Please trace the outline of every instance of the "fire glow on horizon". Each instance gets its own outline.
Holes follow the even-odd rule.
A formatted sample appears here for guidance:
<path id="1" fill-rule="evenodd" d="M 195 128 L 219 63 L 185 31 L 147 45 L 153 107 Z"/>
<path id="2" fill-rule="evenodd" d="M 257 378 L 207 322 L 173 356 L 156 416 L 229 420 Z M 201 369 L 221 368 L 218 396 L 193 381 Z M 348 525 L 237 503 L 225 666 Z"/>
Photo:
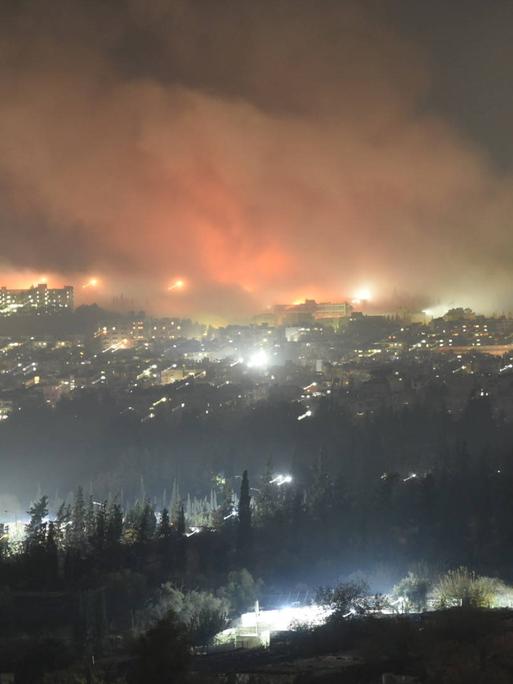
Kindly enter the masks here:
<path id="1" fill-rule="evenodd" d="M 308 2 L 266 3 L 255 13 L 253 1 L 240 0 L 235 11 L 225 11 L 223 3 L 186 3 L 172 21 L 163 2 L 149 14 L 141 0 L 131 0 L 129 10 L 115 18 L 99 10 L 100 3 L 63 3 L 57 0 L 38 12 L 38 40 L 33 40 L 28 28 L 37 3 L 19 3 L 19 13 L 7 13 L 0 25 L 0 46 L 7 51 L 0 63 L 0 122 L 5 142 L 0 157 L 0 177 L 10 181 L 2 185 L 2 268 L 24 271 L 23 282 L 2 283 L 16 288 L 38 284 L 44 271 L 53 287 L 77 282 L 78 300 L 90 302 L 93 294 L 107 304 L 121 293 L 153 311 L 211 315 L 227 319 L 254 314 L 269 304 L 302 300 L 388 302 L 394 289 L 423 298 L 422 306 L 469 296 L 479 310 L 509 310 L 513 280 L 510 255 L 509 218 L 513 210 L 512 173 L 491 164 L 475 140 L 440 108 L 427 113 L 423 105 L 438 77 L 417 42 L 403 37 L 404 27 L 367 11 L 362 2 L 328 3 L 321 13 Z M 135 44 L 142 71 L 132 74 L 107 37 L 115 34 L 128 51 Z M 183 39 L 205 25 L 219 37 L 219 44 Z M 25 45 L 23 65 L 9 65 L 9 46 Z M 97 269 L 109 284 L 83 286 Z M 234 40 L 233 17 L 240 14 L 239 36 Z M 326 42 L 321 36 L 334 32 L 340 39 Z"/>

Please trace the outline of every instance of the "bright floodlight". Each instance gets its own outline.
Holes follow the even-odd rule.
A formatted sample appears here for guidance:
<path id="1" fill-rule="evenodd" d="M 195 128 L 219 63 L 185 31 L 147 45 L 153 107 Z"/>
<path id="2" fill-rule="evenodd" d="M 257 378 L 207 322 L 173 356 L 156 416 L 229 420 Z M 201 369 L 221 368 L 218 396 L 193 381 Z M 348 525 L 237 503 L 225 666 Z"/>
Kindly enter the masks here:
<path id="1" fill-rule="evenodd" d="M 180 290 L 184 289 L 185 285 L 185 281 L 182 279 L 177 279 L 168 287 L 168 291 L 173 291 Z"/>
<path id="2" fill-rule="evenodd" d="M 365 286 L 363 286 L 357 290 L 355 294 L 355 298 L 360 301 L 368 301 L 372 299 L 372 292 L 369 287 Z"/>
<path id="3" fill-rule="evenodd" d="M 269 481 L 270 484 L 276 484 L 277 486 L 281 486 L 284 484 L 288 484 L 292 482 L 293 477 L 289 474 L 283 475 L 285 474 L 278 474 Z"/>
<path id="4" fill-rule="evenodd" d="M 253 353 L 250 357 L 247 364 L 249 368 L 264 368 L 268 365 L 269 361 L 269 357 L 267 353 L 263 350 L 258 351 Z"/>
<path id="5" fill-rule="evenodd" d="M 94 278 L 89 279 L 83 286 L 83 289 L 92 288 L 93 288 L 97 287 L 99 283 L 98 279 L 93 277 Z"/>

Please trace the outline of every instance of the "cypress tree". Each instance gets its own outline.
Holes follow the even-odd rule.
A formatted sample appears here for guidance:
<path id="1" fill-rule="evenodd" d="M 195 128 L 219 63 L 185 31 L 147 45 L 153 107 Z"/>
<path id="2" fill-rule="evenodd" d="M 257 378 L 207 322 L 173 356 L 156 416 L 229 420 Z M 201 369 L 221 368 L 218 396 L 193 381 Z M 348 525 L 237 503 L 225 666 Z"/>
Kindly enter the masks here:
<path id="1" fill-rule="evenodd" d="M 46 578 L 47 586 L 53 586 L 57 580 L 58 574 L 58 553 L 57 540 L 56 527 L 54 522 L 50 522 L 48 526 L 48 530 L 45 547 L 46 555 Z"/>
<path id="2" fill-rule="evenodd" d="M 48 496 L 43 496 L 32 505 L 28 512 L 30 516 L 30 520 L 26 527 L 26 547 L 29 552 L 37 548 L 43 547 L 45 543 L 46 533 L 46 524 L 44 520 L 48 513 Z"/>
<path id="3" fill-rule="evenodd" d="M 244 470 L 242 477 L 239 502 L 238 511 L 238 519 L 237 548 L 239 552 L 243 552 L 247 551 L 251 543 L 251 501 L 248 476 L 247 470 Z"/>
<path id="4" fill-rule="evenodd" d="M 149 502 L 146 502 L 143 508 L 140 519 L 137 532 L 138 532 L 137 537 L 138 541 L 145 542 L 150 541 L 155 532 L 156 526 L 156 517 L 153 508 Z"/>
<path id="5" fill-rule="evenodd" d="M 92 543 L 96 551 L 101 553 L 104 548 L 107 535 L 107 503 L 103 502 L 95 516 L 95 526 L 92 539 Z"/>
<path id="6" fill-rule="evenodd" d="M 62 549 L 65 547 L 70 535 L 69 526 L 71 519 L 71 507 L 63 501 L 58 509 L 56 519 L 54 523 L 55 527 L 55 533 L 57 546 Z"/>
<path id="7" fill-rule="evenodd" d="M 123 530 L 123 516 L 121 508 L 117 502 L 110 505 L 107 516 L 106 535 L 107 543 L 109 546 L 113 546 L 117 544 L 121 541 Z"/>
<path id="8" fill-rule="evenodd" d="M 73 504 L 71 522 L 71 542 L 74 547 L 83 551 L 86 545 L 86 531 L 85 527 L 86 521 L 86 509 L 82 487 L 78 487 Z"/>
<path id="9" fill-rule="evenodd" d="M 184 535 L 186 530 L 185 512 L 183 503 L 182 503 L 179 510 L 177 522 L 176 524 L 178 533 L 181 535 Z"/>
<path id="10" fill-rule="evenodd" d="M 170 536 L 172 530 L 171 529 L 169 513 L 167 508 L 162 508 L 158 531 L 158 536 L 161 538 L 166 538 Z"/>

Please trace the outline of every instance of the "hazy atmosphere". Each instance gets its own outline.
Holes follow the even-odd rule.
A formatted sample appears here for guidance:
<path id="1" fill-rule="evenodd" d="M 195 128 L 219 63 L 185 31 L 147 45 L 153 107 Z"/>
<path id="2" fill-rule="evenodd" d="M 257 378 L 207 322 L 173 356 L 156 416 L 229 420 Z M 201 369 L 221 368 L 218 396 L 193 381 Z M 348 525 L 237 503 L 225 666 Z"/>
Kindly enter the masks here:
<path id="1" fill-rule="evenodd" d="M 512 0 L 0 0 L 0 684 L 510 684 L 513 680 L 513 4 Z"/>
<path id="2" fill-rule="evenodd" d="M 101 276 L 105 301 L 122 292 L 160 312 L 210 314 L 233 319 L 284 299 L 351 297 L 364 285 L 385 302 L 404 292 L 421 296 L 422 303 L 465 303 L 486 311 L 511 309 L 511 218 L 513 211 L 510 122 L 513 112 L 511 39 L 506 27 L 513 21 L 513 7 L 507 2 L 424 3 L 418 2 L 263 1 L 85 2 L 73 0 L 2 2 L 0 28 L 0 222 L 2 233 L 1 272 L 7 285 L 35 282 L 42 273 L 55 284 Z M 188 284 L 178 295 L 167 290 L 176 277 Z"/>

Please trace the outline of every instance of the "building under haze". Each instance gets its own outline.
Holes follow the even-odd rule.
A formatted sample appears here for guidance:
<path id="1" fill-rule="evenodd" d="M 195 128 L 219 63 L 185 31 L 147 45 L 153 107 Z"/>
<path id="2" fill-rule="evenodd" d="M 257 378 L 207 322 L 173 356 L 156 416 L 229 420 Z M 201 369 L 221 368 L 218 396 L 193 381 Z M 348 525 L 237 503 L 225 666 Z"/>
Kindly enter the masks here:
<path id="1" fill-rule="evenodd" d="M 337 328 L 347 319 L 351 316 L 353 308 L 348 302 L 329 302 L 319 303 L 314 300 L 306 299 L 304 302 L 292 304 L 281 304 L 275 305 L 271 311 L 265 313 L 255 317 L 255 322 L 271 325 L 281 325 L 290 326 L 307 324 L 311 324 L 316 322 Z"/>
<path id="2" fill-rule="evenodd" d="M 44 282 L 26 289 L 11 289 L 4 287 L 0 287 L 0 315 L 6 316 L 24 314 L 46 314 L 62 312 L 68 310 L 72 310 L 74 305 L 74 291 L 72 286 L 65 286 L 62 288 L 49 288 Z"/>

